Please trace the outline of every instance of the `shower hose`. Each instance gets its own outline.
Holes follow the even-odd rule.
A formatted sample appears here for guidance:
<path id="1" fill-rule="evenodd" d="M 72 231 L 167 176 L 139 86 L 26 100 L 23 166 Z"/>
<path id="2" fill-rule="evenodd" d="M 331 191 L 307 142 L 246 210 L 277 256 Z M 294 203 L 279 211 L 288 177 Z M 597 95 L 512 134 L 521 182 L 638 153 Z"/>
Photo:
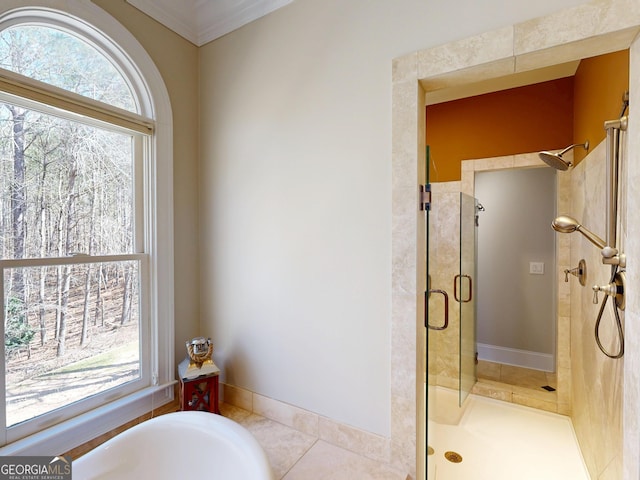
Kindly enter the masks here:
<path id="1" fill-rule="evenodd" d="M 595 325 L 595 337 L 597 345 L 604 355 L 613 359 L 620 359 L 624 354 L 624 334 L 618 308 L 615 303 L 615 297 L 614 300 L 613 308 L 619 340 L 619 348 L 618 353 L 614 354 L 609 353 L 602 345 L 599 336 L 599 331 L 601 319 L 607 302 L 610 295 L 605 294 L 602 302 L 600 308 Z M 610 283 L 614 283 L 618 268 L 619 267 L 613 264 L 611 271 L 611 276 Z"/>

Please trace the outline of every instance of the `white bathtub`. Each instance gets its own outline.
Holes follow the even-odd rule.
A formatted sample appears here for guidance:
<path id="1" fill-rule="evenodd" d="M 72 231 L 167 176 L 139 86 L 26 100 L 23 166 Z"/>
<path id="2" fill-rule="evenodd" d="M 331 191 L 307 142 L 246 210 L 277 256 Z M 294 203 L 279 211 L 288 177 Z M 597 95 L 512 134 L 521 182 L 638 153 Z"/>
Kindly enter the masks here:
<path id="1" fill-rule="evenodd" d="M 72 475 L 74 480 L 103 479 L 150 479 L 209 478 L 219 480 L 274 480 L 267 457 L 255 438 L 243 427 L 230 419 L 209 412 L 186 411 L 163 415 L 144 422 L 123 432 L 74 461 Z"/>

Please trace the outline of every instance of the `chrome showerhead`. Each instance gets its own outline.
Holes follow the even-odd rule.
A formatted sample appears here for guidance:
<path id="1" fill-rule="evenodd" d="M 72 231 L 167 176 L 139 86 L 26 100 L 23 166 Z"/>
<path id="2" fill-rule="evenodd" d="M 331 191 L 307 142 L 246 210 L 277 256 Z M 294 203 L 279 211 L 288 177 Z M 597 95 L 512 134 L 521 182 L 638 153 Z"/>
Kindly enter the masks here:
<path id="1" fill-rule="evenodd" d="M 539 158 L 543 161 L 549 166 L 558 170 L 565 171 L 572 166 L 572 162 L 565 161 L 559 153 L 555 153 L 544 151 L 539 153 Z"/>
<path id="2" fill-rule="evenodd" d="M 563 156 L 566 152 L 573 148 L 577 146 L 581 146 L 587 151 L 589 147 L 589 142 L 587 141 L 582 144 L 574 144 L 567 147 L 561 151 L 555 153 L 547 151 L 543 151 L 539 153 L 539 158 L 551 167 L 560 170 L 565 171 L 572 166 L 571 162 L 564 159 Z"/>
<path id="3" fill-rule="evenodd" d="M 605 249 L 606 245 L 605 241 L 595 234 L 591 232 L 579 223 L 575 218 L 565 215 L 561 215 L 552 222 L 552 228 L 556 231 L 562 233 L 572 233 L 577 231 L 587 238 L 592 243 L 601 249 Z"/>

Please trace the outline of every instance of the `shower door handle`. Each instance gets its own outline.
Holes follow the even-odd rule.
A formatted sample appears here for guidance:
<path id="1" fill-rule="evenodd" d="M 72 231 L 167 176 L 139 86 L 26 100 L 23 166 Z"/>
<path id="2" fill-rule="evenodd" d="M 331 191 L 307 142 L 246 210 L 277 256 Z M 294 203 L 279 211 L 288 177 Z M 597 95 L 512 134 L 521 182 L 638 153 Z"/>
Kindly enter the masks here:
<path id="1" fill-rule="evenodd" d="M 472 279 L 470 275 L 463 274 L 461 275 L 456 275 L 454 278 L 454 299 L 461 303 L 469 303 L 472 299 Z M 464 300 L 460 299 L 458 295 L 458 285 L 460 282 L 460 290 L 462 290 L 462 278 L 467 278 L 469 282 L 468 298 Z"/>
<path id="2" fill-rule="evenodd" d="M 424 298 L 424 323 L 426 327 L 432 330 L 443 330 L 448 327 L 449 319 L 449 307 L 448 294 L 443 290 L 437 289 L 425 291 Z M 428 323 L 428 299 L 431 293 L 439 293 L 443 295 L 444 299 L 444 322 L 442 326 L 433 326 Z"/>

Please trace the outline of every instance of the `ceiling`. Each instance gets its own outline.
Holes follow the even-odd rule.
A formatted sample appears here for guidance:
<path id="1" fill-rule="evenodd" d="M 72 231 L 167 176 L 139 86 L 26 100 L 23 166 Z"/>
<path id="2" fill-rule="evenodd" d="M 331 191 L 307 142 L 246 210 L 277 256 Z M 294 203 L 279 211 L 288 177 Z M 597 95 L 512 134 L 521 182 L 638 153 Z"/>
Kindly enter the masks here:
<path id="1" fill-rule="evenodd" d="M 295 0 L 127 0 L 125 1 L 196 45 L 201 46 L 272 12 L 293 2 Z M 423 85 L 427 93 L 426 104 L 434 104 L 491 92 L 574 75 L 579 62 L 575 61 L 539 70 L 509 75 L 501 78 L 482 81 L 475 79 L 451 80 L 448 76 L 432 79 Z"/>
<path id="2" fill-rule="evenodd" d="M 125 0 L 130 4 L 169 28 L 196 45 L 200 46 L 222 36 L 278 9 L 292 2 L 294 0 Z"/>

